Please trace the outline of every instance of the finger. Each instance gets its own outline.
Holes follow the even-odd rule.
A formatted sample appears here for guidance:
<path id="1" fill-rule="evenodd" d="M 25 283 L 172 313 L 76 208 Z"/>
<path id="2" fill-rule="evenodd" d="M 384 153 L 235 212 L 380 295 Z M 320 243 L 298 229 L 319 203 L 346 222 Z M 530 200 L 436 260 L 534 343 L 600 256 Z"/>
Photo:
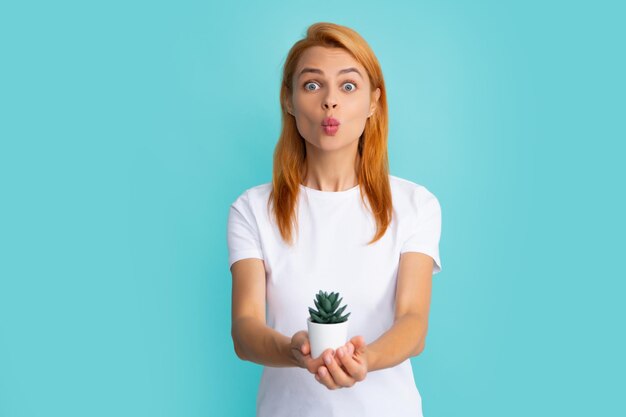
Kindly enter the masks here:
<path id="1" fill-rule="evenodd" d="M 365 348 L 366 344 L 364 338 L 361 336 L 355 336 L 349 341 L 354 345 L 355 351 L 363 351 Z"/>
<path id="2" fill-rule="evenodd" d="M 296 345 L 301 351 L 304 355 L 309 354 L 310 352 L 310 348 L 308 336 L 308 332 L 304 330 L 301 330 L 294 335 L 294 339 L 296 340 Z"/>
<path id="3" fill-rule="evenodd" d="M 310 346 L 309 342 L 305 341 L 301 346 L 301 348 L 300 348 L 303 355 L 307 355 L 310 354 Z"/>
<path id="4" fill-rule="evenodd" d="M 342 366 L 346 369 L 346 373 L 355 381 L 361 381 L 365 379 L 367 373 L 366 364 L 361 361 L 360 359 L 346 351 L 343 347 L 338 350 L 338 360 Z"/>
<path id="5" fill-rule="evenodd" d="M 292 347 L 291 350 L 293 356 L 296 360 L 300 367 L 306 367 L 307 361 L 310 357 L 310 355 L 303 355 L 300 349 L 296 348 L 297 347 Z"/>
<path id="6" fill-rule="evenodd" d="M 324 358 L 328 355 L 332 356 L 331 357 L 335 355 L 335 351 L 334 350 L 329 348 L 329 349 L 324 350 L 320 355 L 319 357 L 315 358 L 316 361 L 320 361 L 320 366 L 323 365 L 324 365 Z"/>
<path id="7" fill-rule="evenodd" d="M 341 368 L 340 364 L 334 356 L 329 353 L 325 353 L 323 356 L 326 367 L 329 371 L 335 384 L 336 384 L 342 387 L 350 387 L 354 385 L 355 381 L 352 377 Z"/>
<path id="8" fill-rule="evenodd" d="M 311 373 L 314 374 L 317 372 L 320 367 L 324 365 L 323 358 L 321 355 L 320 357 L 313 359 L 310 355 L 306 355 L 303 359 L 305 364 L 306 369 Z"/>
<path id="9" fill-rule="evenodd" d="M 302 335 L 302 331 L 298 331 L 291 337 L 290 346 L 292 349 L 296 349 L 300 350 L 302 345 L 304 341 Z"/>
<path id="10" fill-rule="evenodd" d="M 342 354 L 345 355 L 352 355 L 354 351 L 354 347 L 352 343 L 351 342 L 347 342 L 343 347 Z M 335 355 L 337 358 L 339 351 L 339 349 L 338 348 Z M 343 366 L 342 362 L 340 360 L 339 362 L 340 366 Z"/>
<path id="11" fill-rule="evenodd" d="M 339 388 L 340 388 L 334 381 L 331 376 L 328 370 L 325 366 L 321 366 L 316 374 L 316 380 L 325 386 L 330 390 L 335 390 Z"/>

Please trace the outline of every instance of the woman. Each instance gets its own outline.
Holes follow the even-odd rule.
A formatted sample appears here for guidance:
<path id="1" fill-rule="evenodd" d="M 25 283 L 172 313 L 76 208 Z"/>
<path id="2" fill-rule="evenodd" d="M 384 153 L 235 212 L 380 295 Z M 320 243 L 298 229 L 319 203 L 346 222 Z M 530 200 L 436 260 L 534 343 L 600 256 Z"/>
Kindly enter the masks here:
<path id="1" fill-rule="evenodd" d="M 248 189 L 231 205 L 228 222 L 229 261 L 233 279 L 232 336 L 236 353 L 242 359 L 264 365 L 257 401 L 257 416 L 421 416 L 421 397 L 416 387 L 409 358 L 418 355 L 424 348 L 428 321 L 432 274 L 440 271 L 439 246 L 442 213 L 437 198 L 424 186 L 389 175 L 387 155 L 387 108 L 385 87 L 380 65 L 367 43 L 352 29 L 329 23 L 319 23 L 309 26 L 306 37 L 292 47 L 285 62 L 280 96 L 283 126 L 274 154 L 273 181 Z M 309 306 L 318 290 L 340 292 L 348 306 L 350 341 L 334 351 L 330 349 L 312 359 L 306 326 Z"/>

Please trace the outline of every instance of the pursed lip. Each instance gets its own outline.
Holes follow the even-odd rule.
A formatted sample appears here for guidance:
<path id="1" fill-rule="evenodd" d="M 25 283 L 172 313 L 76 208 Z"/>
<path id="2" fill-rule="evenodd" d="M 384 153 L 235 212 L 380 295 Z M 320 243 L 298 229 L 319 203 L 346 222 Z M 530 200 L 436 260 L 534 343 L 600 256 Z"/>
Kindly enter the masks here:
<path id="1" fill-rule="evenodd" d="M 339 120 L 335 119 L 331 117 L 327 117 L 329 118 L 325 118 L 322 122 L 322 126 L 339 126 L 340 124 Z"/>

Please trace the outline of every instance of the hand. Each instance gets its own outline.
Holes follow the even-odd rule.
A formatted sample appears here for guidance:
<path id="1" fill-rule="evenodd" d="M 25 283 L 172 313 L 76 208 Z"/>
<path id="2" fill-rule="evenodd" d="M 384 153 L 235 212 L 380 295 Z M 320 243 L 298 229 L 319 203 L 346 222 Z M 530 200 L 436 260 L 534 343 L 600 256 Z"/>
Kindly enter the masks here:
<path id="1" fill-rule="evenodd" d="M 293 356 L 296 360 L 299 367 L 306 369 L 311 373 L 315 374 L 319 368 L 324 364 L 323 359 L 323 354 L 319 357 L 314 359 L 311 356 L 311 351 L 309 339 L 307 331 L 301 330 L 294 334 L 291 339 L 291 351 Z M 328 349 L 322 353 L 333 353 L 331 349 Z"/>
<path id="2" fill-rule="evenodd" d="M 337 349 L 336 355 L 330 355 L 326 350 L 322 356 L 325 360 L 326 366 L 320 366 L 318 371 L 315 376 L 316 380 L 324 385 L 331 390 L 346 387 L 351 387 L 357 382 L 364 380 L 367 374 L 368 369 L 367 356 L 366 352 L 367 346 L 362 336 L 356 336 L 343 346 Z"/>

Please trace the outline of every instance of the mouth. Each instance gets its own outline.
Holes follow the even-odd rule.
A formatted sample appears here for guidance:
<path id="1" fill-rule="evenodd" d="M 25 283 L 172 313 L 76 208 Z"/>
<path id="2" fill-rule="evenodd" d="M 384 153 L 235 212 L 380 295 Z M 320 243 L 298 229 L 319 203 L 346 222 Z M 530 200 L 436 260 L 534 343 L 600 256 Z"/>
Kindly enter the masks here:
<path id="1" fill-rule="evenodd" d="M 325 134 L 330 136 L 334 136 L 337 132 L 339 128 L 339 126 L 337 125 L 323 125 L 322 128 Z"/>
<path id="2" fill-rule="evenodd" d="M 321 125 L 325 127 L 328 126 L 339 126 L 340 124 L 339 120 L 335 119 L 331 117 L 327 117 L 322 121 Z"/>

